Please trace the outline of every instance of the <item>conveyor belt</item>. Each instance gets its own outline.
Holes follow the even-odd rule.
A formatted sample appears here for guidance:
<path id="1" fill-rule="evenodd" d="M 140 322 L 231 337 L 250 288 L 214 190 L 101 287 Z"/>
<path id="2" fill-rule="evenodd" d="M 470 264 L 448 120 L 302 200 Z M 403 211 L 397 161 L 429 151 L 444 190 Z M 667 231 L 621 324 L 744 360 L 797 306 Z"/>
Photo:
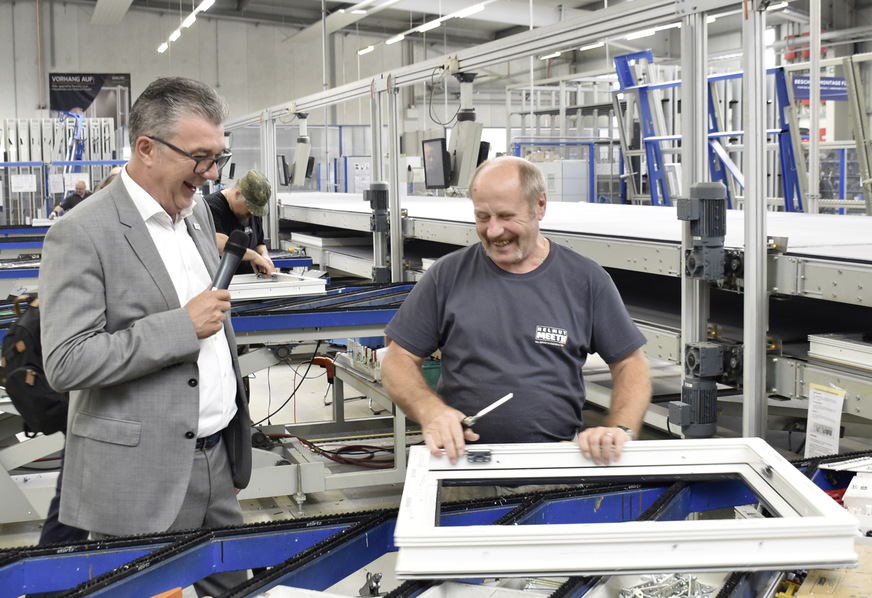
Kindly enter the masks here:
<path id="1" fill-rule="evenodd" d="M 10 237 L 29 236 L 44 236 L 47 232 L 49 228 L 48 226 L 31 226 L 9 225 L 0 226 L 0 236 L 8 238 Z"/>
<path id="2" fill-rule="evenodd" d="M 314 328 L 330 328 L 361 325 L 386 325 L 393 316 L 414 285 L 406 283 L 356 285 L 328 288 L 326 295 L 297 297 L 255 302 L 246 302 L 234 305 L 231 310 L 233 326 L 238 335 L 255 331 L 262 332 Z"/>
<path id="3" fill-rule="evenodd" d="M 346 285 L 328 288 L 326 295 L 307 296 L 258 301 L 235 302 L 231 309 L 232 323 L 237 334 L 241 337 L 250 332 L 277 331 L 312 328 L 326 329 L 353 326 L 374 326 L 383 328 L 390 320 L 413 287 L 410 283 Z M 0 342 L 11 323 L 17 319 L 11 302 L 0 302 Z"/>
<path id="4" fill-rule="evenodd" d="M 254 577 L 225 595 L 242 598 L 257 595 L 280 585 L 323 592 L 342 579 L 369 566 L 382 555 L 396 551 L 392 537 L 398 510 L 392 509 L 240 526 L 214 530 L 199 530 L 60 545 L 0 550 L 0 598 L 72 588 L 62 596 L 150 596 L 175 587 L 185 587 L 212 572 L 254 568 Z M 640 483 L 583 484 L 577 488 L 442 505 L 440 516 L 441 526 L 550 524 L 681 519 L 691 513 L 748 504 L 748 491 L 743 481 L 718 479 L 670 482 L 663 480 Z M 826 490 L 848 487 L 852 472 L 824 473 L 812 465 L 845 458 L 833 456 L 797 463 L 818 486 Z M 552 597 L 565 596 L 568 587 L 592 587 L 597 579 L 573 577 L 552 593 Z M 389 596 L 411 596 L 422 587 L 440 582 L 414 582 L 399 585 Z M 722 596 L 744 595 L 739 592 Z M 616 562 L 617 573 L 622 563 Z"/>

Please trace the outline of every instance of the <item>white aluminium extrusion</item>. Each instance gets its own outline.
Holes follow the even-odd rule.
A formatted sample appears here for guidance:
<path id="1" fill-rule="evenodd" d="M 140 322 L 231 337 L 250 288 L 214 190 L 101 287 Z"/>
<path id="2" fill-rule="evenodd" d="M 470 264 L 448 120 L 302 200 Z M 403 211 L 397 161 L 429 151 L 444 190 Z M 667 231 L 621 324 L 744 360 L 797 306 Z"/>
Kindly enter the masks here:
<path id="1" fill-rule="evenodd" d="M 857 520 L 760 438 L 641 441 L 626 444 L 619 462 L 597 467 L 571 443 L 524 444 L 477 446 L 491 449 L 491 461 L 471 463 L 464 459 L 452 467 L 446 458 L 435 459 L 424 446 L 411 447 L 406 480 L 395 530 L 395 543 L 398 547 L 397 574 L 400 579 L 466 578 L 633 573 L 677 571 L 686 572 L 854 567 L 858 563 L 853 543 L 857 530 Z M 512 479 L 517 482 L 562 478 L 581 478 L 588 482 L 606 482 L 613 478 L 637 480 L 661 476 L 668 478 L 714 475 L 738 476 L 773 515 L 762 519 L 708 519 L 677 521 L 633 521 L 613 523 L 438 526 L 438 494 L 442 481 L 463 480 L 486 484 L 488 479 Z"/>

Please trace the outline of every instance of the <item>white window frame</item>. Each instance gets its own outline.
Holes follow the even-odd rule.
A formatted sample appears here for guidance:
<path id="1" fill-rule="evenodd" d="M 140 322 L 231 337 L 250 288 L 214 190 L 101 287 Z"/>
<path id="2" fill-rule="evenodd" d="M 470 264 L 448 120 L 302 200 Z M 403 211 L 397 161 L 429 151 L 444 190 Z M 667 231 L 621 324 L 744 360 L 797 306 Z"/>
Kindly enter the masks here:
<path id="1" fill-rule="evenodd" d="M 583 457 L 575 443 L 519 444 L 476 446 L 491 449 L 491 462 L 470 462 L 463 458 L 453 467 L 445 457 L 435 459 L 424 446 L 411 447 L 407 475 L 395 530 L 395 543 L 398 547 L 397 574 L 400 579 L 468 578 L 663 572 L 671 571 L 692 572 L 856 567 L 854 541 L 858 527 L 857 520 L 760 438 L 638 441 L 626 444 L 619 462 L 602 467 Z M 438 527 L 438 497 L 442 481 L 465 480 L 487 484 L 487 479 L 507 479 L 534 484 L 537 479 L 582 478 L 590 482 L 608 482 L 609 477 L 638 480 L 651 476 L 714 475 L 737 475 L 774 514 L 767 518 L 531 525 L 479 525 Z"/>

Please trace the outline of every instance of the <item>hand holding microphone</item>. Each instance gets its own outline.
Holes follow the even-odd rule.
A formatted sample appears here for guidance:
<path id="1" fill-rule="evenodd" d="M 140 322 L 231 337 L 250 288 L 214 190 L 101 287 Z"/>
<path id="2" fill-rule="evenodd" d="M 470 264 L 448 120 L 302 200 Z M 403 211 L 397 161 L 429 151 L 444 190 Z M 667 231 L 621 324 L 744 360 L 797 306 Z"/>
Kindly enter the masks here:
<path id="1" fill-rule="evenodd" d="M 225 244 L 221 262 L 211 285 L 211 289 L 208 288 L 190 300 L 185 306 L 193 322 L 198 338 L 203 339 L 213 335 L 220 331 L 226 318 L 226 313 L 230 308 L 230 294 L 227 290 L 231 279 L 246 250 L 248 242 L 248 236 L 242 231 L 237 230 L 232 233 Z"/>

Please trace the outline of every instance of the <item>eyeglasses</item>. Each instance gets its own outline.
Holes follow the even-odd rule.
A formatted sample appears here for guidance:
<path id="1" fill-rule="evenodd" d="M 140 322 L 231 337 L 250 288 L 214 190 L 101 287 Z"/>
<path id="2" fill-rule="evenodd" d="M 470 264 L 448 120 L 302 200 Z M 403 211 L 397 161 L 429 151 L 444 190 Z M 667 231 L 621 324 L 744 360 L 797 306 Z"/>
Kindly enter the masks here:
<path id="1" fill-rule="evenodd" d="M 163 144 L 178 153 L 190 159 L 195 161 L 194 174 L 205 174 L 211 169 L 213 165 L 217 166 L 218 172 L 222 169 L 232 157 L 232 153 L 228 149 L 223 150 L 221 154 L 216 157 L 196 157 L 174 145 L 167 142 L 159 138 L 149 135 L 148 138 Z"/>

